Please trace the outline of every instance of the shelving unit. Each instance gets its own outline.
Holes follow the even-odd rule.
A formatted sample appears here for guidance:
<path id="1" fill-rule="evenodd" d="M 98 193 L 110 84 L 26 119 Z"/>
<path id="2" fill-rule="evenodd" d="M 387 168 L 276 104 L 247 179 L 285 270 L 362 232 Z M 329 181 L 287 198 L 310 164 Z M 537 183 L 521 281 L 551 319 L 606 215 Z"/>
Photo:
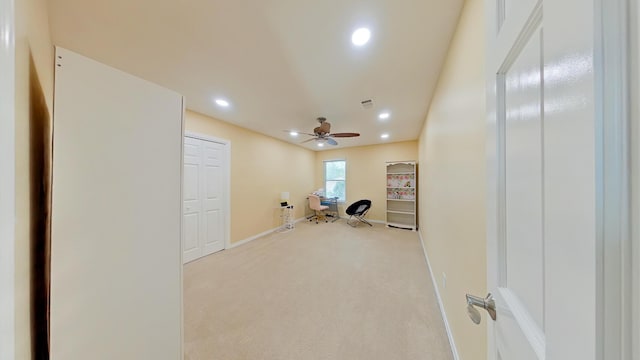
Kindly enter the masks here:
<path id="1" fill-rule="evenodd" d="M 282 219 L 282 225 L 278 230 L 278 232 L 287 232 L 292 230 L 295 228 L 295 224 L 293 216 L 293 210 L 294 206 L 292 205 L 287 205 L 285 206 L 281 206 L 280 209 L 281 214 L 280 215 Z"/>
<path id="2" fill-rule="evenodd" d="M 398 162 L 387 162 L 386 167 L 387 200 L 386 213 L 386 223 L 388 227 L 392 227 L 417 231 L 416 211 L 417 185 L 416 161 L 400 161 Z"/>

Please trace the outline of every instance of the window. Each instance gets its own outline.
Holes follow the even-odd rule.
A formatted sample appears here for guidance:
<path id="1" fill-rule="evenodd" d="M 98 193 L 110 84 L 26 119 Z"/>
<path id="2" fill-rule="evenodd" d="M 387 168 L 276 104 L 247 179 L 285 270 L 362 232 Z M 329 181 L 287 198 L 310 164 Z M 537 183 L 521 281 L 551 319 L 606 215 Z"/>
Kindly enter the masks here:
<path id="1" fill-rule="evenodd" d="M 325 196 L 330 198 L 337 197 L 339 202 L 346 202 L 346 161 L 342 160 L 333 160 L 331 161 L 325 161 L 324 164 L 325 186 Z"/>

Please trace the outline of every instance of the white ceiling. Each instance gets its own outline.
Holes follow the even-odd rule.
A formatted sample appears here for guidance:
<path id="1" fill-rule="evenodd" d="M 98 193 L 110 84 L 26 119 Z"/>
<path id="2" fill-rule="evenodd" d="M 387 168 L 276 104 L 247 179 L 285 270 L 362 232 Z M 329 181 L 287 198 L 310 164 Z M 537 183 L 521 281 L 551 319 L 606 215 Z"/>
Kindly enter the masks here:
<path id="1" fill-rule="evenodd" d="M 294 129 L 309 133 L 317 125 L 315 118 L 324 115 L 332 125 L 332 132 L 360 132 L 361 137 L 337 139 L 340 147 L 356 146 L 417 139 L 451 38 L 464 0 L 208 0 L 120 0 L 98 1 L 76 0 L 48 0 L 53 43 L 179 92 L 185 96 L 187 108 L 291 143 L 299 143 L 308 137 L 293 138 L 283 129 Z M 372 34 L 370 43 L 359 48 L 351 44 L 351 32 L 362 25 L 370 28 Z M 212 100 L 217 97 L 228 99 L 233 106 L 221 110 Z M 387 109 L 392 115 L 387 121 L 378 120 L 378 113 Z M 359 102 L 368 99 L 375 101 L 372 109 L 363 109 Z M 318 151 L 314 141 L 302 145 Z M 380 134 L 390 133 L 389 139 L 381 140 Z"/>

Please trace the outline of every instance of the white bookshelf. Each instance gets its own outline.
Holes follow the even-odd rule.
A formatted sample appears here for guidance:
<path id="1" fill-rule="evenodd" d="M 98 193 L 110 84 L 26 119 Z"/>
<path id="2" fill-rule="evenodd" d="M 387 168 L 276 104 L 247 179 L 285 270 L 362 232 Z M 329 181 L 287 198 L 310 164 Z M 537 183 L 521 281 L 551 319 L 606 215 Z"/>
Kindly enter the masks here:
<path id="1" fill-rule="evenodd" d="M 416 161 L 399 161 L 397 162 L 387 162 L 386 167 L 387 201 L 386 199 L 386 223 L 388 227 L 392 227 L 417 231 L 417 225 L 416 216 L 417 184 Z"/>

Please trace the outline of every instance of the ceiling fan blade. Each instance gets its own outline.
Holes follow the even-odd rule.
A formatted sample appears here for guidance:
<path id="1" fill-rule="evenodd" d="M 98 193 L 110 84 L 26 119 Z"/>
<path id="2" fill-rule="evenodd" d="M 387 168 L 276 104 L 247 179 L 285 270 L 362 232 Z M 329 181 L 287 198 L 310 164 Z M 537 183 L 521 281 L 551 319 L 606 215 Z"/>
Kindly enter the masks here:
<path id="1" fill-rule="evenodd" d="M 333 133 L 329 136 L 341 138 L 342 137 L 357 137 L 361 135 L 358 133 Z"/>
<path id="2" fill-rule="evenodd" d="M 317 135 L 313 134 L 297 131 L 295 130 L 283 130 L 283 132 L 285 132 L 289 133 L 294 132 L 300 135 L 304 135 L 315 136 Z"/>
<path id="3" fill-rule="evenodd" d="M 300 143 L 301 144 L 309 142 L 318 139 L 315 137 L 308 139 Z"/>
<path id="4" fill-rule="evenodd" d="M 327 137 L 326 140 L 327 143 L 331 145 L 338 145 L 338 144 L 335 140 L 330 137 Z"/>

